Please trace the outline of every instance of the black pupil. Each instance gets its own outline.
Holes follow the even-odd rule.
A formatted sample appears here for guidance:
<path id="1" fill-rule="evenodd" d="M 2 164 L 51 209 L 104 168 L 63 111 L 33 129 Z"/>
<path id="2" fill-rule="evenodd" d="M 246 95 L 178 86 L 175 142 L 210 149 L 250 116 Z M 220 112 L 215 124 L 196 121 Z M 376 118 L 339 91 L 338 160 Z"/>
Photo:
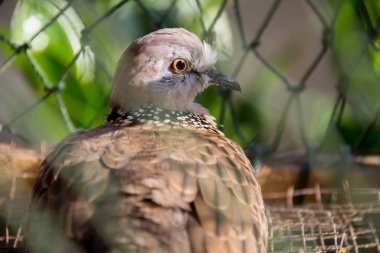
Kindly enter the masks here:
<path id="1" fill-rule="evenodd" d="M 185 62 L 181 60 L 180 60 L 176 62 L 176 68 L 181 71 L 185 70 L 186 66 Z"/>

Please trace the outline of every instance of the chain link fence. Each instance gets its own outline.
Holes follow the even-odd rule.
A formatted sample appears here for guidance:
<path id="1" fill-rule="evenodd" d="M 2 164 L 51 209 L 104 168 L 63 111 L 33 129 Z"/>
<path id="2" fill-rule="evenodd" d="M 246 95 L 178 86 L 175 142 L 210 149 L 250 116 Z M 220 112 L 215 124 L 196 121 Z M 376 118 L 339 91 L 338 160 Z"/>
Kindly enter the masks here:
<path id="1" fill-rule="evenodd" d="M 363 143 L 368 143 L 376 131 L 380 114 L 380 103 L 370 100 L 371 109 L 359 107 L 359 113 L 364 111 L 365 119 L 358 128 L 355 139 L 348 138 L 341 132 L 350 133 L 350 129 L 346 131 L 345 114 L 366 99 L 361 97 L 366 95 L 356 91 L 363 81 L 360 76 L 370 73 L 371 85 L 375 87 L 378 80 L 376 70 L 376 54 L 379 50 L 377 39 L 377 21 L 365 0 L 352 1 L 344 0 L 324 1 L 304 0 L 296 4 L 298 8 L 288 20 L 295 19 L 300 12 L 300 17 L 297 22 L 310 22 L 319 27 L 314 35 L 319 44 L 314 44 L 312 52 L 307 54 L 307 60 L 301 62 L 301 69 L 295 74 L 286 67 L 294 63 L 291 49 L 278 45 L 279 36 L 272 36 L 273 31 L 289 33 L 291 38 L 292 31 L 286 31 L 288 24 L 280 24 L 275 20 L 281 15 L 283 21 L 290 3 L 282 0 L 264 1 L 220 0 L 210 16 L 209 1 L 193 0 L 191 4 L 195 7 L 201 38 L 218 47 L 218 36 L 224 32 L 217 31 L 216 27 L 225 14 L 229 17 L 235 51 L 221 53 L 231 59 L 228 66 L 232 75 L 243 78 L 243 98 L 249 99 L 251 87 L 264 87 L 267 81 L 282 86 L 276 94 L 281 97 L 265 105 L 273 105 L 276 109 L 262 108 L 261 114 L 270 114 L 275 110 L 277 117 L 265 116 L 271 127 L 266 135 L 261 132 L 266 131 L 250 121 L 242 128 L 241 115 L 244 111 L 240 101 L 228 91 L 221 89 L 217 92 L 217 118 L 219 125 L 243 145 L 254 165 L 258 167 L 262 158 L 281 150 L 285 150 L 295 142 L 305 155 L 305 160 L 310 162 L 318 151 L 337 152 L 344 160 L 352 153 L 363 153 L 376 152 L 376 146 L 363 149 Z M 40 26 L 25 42 L 20 43 L 12 40 L 8 33 L 0 34 L 1 48 L 8 48 L 1 55 L 0 76 L 20 58 L 32 69 L 38 80 L 32 79 L 40 97 L 33 103 L 28 105 L 16 114 L 11 113 L 6 117 L 0 117 L 0 128 L 2 133 L 10 133 L 28 143 L 32 142 L 29 137 L 19 133 L 20 126 L 14 126 L 42 105 L 47 103 L 56 108 L 68 132 L 74 132 L 79 128 L 95 126 L 109 110 L 107 96 L 84 125 L 74 121 L 63 95 L 78 61 L 90 52 L 97 37 L 94 33 L 103 24 L 123 10 L 128 10 L 133 5 L 148 21 L 148 31 L 173 25 L 173 17 L 183 5 L 180 0 L 167 0 L 160 10 L 152 9 L 150 1 L 136 0 L 108 1 L 113 4 L 100 14 L 93 18 L 79 17 L 88 21 L 80 31 L 80 44 L 73 56 L 60 70 L 59 78 L 49 78 L 32 52 L 34 42 L 66 15 L 81 6 L 78 0 L 63 1 L 49 1 L 57 10 L 51 18 Z M 281 199 L 287 206 L 269 208 L 268 214 L 271 224 L 269 252 L 380 252 L 378 226 L 373 220 L 364 224 L 355 224 L 358 219 L 362 221 L 369 214 L 379 216 L 378 199 L 367 213 L 347 200 L 343 206 L 325 205 L 320 190 L 316 198 L 317 211 L 313 211 L 315 206 L 298 209 L 289 204 L 288 192 L 266 196 L 269 202 L 274 198 Z M 332 98 L 329 110 L 323 111 L 314 110 L 311 121 L 309 106 L 311 97 L 307 93 L 310 87 L 320 85 L 329 88 L 317 94 L 324 96 L 325 92 Z M 102 93 L 110 92 L 113 68 L 106 65 L 107 61 L 95 54 L 96 70 L 103 73 Z M 360 40 L 344 58 L 337 42 L 346 39 L 341 33 L 354 32 Z M 19 220 L 15 222 L 4 221 L 7 228 L 0 236 L 0 240 L 8 249 L 18 237 L 10 237 L 18 229 L 9 230 L 10 225 L 17 229 Z M 345 19 L 349 8 L 353 8 L 356 12 L 353 18 L 358 25 L 352 29 L 343 29 L 339 19 Z M 288 58 L 285 64 L 274 57 L 266 47 L 273 44 Z M 310 138 L 311 124 L 319 121 L 327 123 L 320 125 L 318 138 Z M 260 79 L 255 79 L 255 83 L 246 77 L 250 71 L 255 72 L 260 71 L 268 73 Z M 259 13 L 256 25 L 249 24 L 249 12 Z M 7 192 L 4 201 L 10 203 L 15 196 Z M 297 141 L 283 144 L 289 134 Z M 27 177 L 13 174 L 8 180 Z M 304 43 L 301 35 L 294 48 Z M 128 20 L 128 12 L 118 18 Z M 324 74 L 332 76 L 325 84 Z M 334 195 L 336 190 L 328 190 L 327 194 Z M 25 203 L 18 208 L 26 210 Z M 0 8 L 4 5 L 6 1 L 0 1 Z M 281 26 L 274 29 L 272 23 Z M 250 119 L 256 115 L 245 115 Z M 359 240 L 363 234 L 366 239 Z M 248 91 L 245 96 L 244 87 Z M 85 3 L 91 5 L 91 0 Z"/>
<path id="2" fill-rule="evenodd" d="M 328 52 L 334 45 L 335 25 L 343 4 L 349 4 L 342 0 L 322 4 L 312 0 L 304 1 L 309 16 L 314 16 L 319 22 L 321 29 L 319 37 L 320 44 L 319 48 L 315 48 L 314 54 L 305 70 L 297 80 L 291 80 L 288 75 L 268 59 L 260 50 L 265 43 L 275 43 L 275 41 L 264 41 L 263 37 L 269 28 L 272 20 L 278 15 L 285 15 L 278 12 L 280 6 L 288 4 L 280 0 L 272 1 L 271 5 L 262 19 L 253 39 L 248 39 L 245 33 L 246 28 L 241 14 L 240 1 L 221 1 L 215 16 L 207 28 L 203 18 L 204 12 L 201 1 L 195 1 L 198 11 L 203 39 L 215 45 L 215 26 L 222 14 L 227 8 L 236 23 L 238 37 L 234 38 L 234 43 L 240 43 L 242 51 L 233 55 L 235 65 L 232 72 L 233 76 L 238 76 L 249 55 L 252 54 L 285 88 L 286 93 L 281 95 L 286 97 L 285 103 L 281 105 L 282 109 L 278 122 L 270 122 L 276 126 L 273 139 L 266 143 L 258 143 L 251 139 L 241 130 L 231 94 L 225 90 L 220 92 L 221 99 L 219 121 L 222 126 L 229 112 L 233 129 L 240 141 L 246 148 L 260 145 L 262 152 L 267 153 L 275 152 L 280 144 L 290 114 L 295 114 L 298 129 L 292 129 L 299 133 L 299 137 L 307 153 L 315 143 L 310 143 L 307 136 L 303 109 L 307 106 L 307 102 L 301 99 L 308 86 L 310 78 L 316 71 Z M 90 45 L 94 29 L 120 9 L 128 7 L 129 2 L 133 2 L 137 4 L 151 22 L 151 30 L 165 27 L 166 21 L 176 5 L 177 1 L 171 1 L 167 10 L 159 17 L 151 13 L 148 5 L 142 1 L 120 1 L 81 30 L 81 45 L 71 60 L 61 72 L 60 79 L 53 83 L 50 82 L 30 52 L 32 43 L 37 38 L 71 8 L 75 7 L 75 0 L 67 1 L 65 5 L 58 7 L 58 12 L 24 43 L 19 44 L 4 35 L 0 35 L 0 40 L 11 48 L 11 53 L 4 58 L 0 64 L 0 72 L 4 72 L 18 56 L 24 55 L 40 78 L 44 93 L 35 103 L 28 106 L 20 113 L 13 116 L 5 122 L 1 122 L 2 130 L 18 134 L 12 127 L 15 123 L 51 97 L 56 98 L 56 104 L 65 123 L 67 128 L 72 132 L 76 130 L 63 99 L 61 93 L 65 88 L 66 79 L 77 61 Z M 362 43 L 362 49 L 357 50 L 355 58 L 343 69 L 337 71 L 335 83 L 329 84 L 336 87 L 336 97 L 331 113 L 329 122 L 325 130 L 326 139 L 329 137 L 328 133 L 333 128 L 339 128 L 347 104 L 347 93 L 350 83 L 350 77 L 371 48 L 377 50 L 375 39 L 368 36 L 367 40 Z M 377 122 L 380 112 L 380 107 L 372 113 L 370 123 L 363 127 L 363 133 L 356 142 L 356 147 L 365 139 Z M 368 15 L 363 14 L 364 20 L 368 26 L 369 34 L 376 32 Z M 331 13 L 327 15 L 321 9 L 321 5 L 328 5 Z M 112 73 L 106 66 L 102 71 L 106 71 L 111 80 Z M 318 144 L 318 149 L 326 140 L 322 139 Z M 361 10 L 366 11 L 364 4 Z M 100 64 L 102 59 L 96 59 Z M 21 138 L 28 140 L 27 136 Z M 108 108 L 105 102 L 104 107 Z M 255 8 L 254 3 L 251 8 Z"/>

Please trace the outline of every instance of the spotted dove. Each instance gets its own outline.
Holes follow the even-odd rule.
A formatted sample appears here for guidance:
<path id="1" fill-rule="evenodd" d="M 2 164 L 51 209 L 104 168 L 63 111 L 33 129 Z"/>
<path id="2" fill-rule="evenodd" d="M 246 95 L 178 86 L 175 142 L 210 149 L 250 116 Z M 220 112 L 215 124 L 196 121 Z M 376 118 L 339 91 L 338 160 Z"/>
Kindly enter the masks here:
<path id="1" fill-rule="evenodd" d="M 201 41 L 193 34 L 181 28 L 158 30 L 136 40 L 127 49 L 120 59 L 114 78 L 111 99 L 111 111 L 105 124 L 97 128 L 78 132 L 64 139 L 50 153 L 44 161 L 34 186 L 30 210 L 24 227 L 28 252 L 97 252 L 202 253 L 266 253 L 267 225 L 261 191 L 252 167 L 241 148 L 222 134 L 205 108 L 192 101 L 199 93 L 212 84 L 239 90 L 239 86 L 234 79 L 219 72 L 215 68 L 216 54 L 210 45 Z"/>

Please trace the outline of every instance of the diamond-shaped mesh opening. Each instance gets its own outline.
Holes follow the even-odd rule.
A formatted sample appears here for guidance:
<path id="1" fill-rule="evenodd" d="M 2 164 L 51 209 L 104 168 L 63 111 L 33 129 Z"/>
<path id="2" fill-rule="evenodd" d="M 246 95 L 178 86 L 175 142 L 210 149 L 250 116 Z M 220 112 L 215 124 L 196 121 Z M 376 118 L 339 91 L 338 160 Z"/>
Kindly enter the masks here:
<path id="1" fill-rule="evenodd" d="M 201 30 L 202 38 L 214 45 L 216 24 L 221 21 L 223 12 L 230 14 L 233 25 L 236 44 L 240 44 L 240 50 L 232 58 L 231 74 L 243 78 L 253 73 L 259 77 L 262 71 L 271 74 L 259 79 L 261 86 L 256 86 L 256 79 L 248 81 L 260 92 L 260 87 L 266 86 L 269 79 L 274 79 L 273 86 L 281 86 L 280 92 L 267 103 L 262 114 L 270 115 L 276 111 L 281 111 L 271 121 L 268 127 L 271 131 L 265 143 L 256 143 L 260 136 L 248 137 L 239 125 L 239 118 L 231 93 L 220 91 L 220 114 L 217 121 L 223 126 L 226 116 L 231 116 L 231 127 L 236 137 L 247 149 L 247 154 L 256 165 L 263 155 L 273 154 L 285 142 L 290 124 L 305 154 L 311 154 L 324 144 L 343 139 L 336 129 L 340 129 L 345 110 L 359 101 L 366 102 L 357 90 L 362 84 L 355 74 L 357 68 L 366 68 L 366 74 L 373 76 L 372 82 L 376 84 L 378 80 L 373 62 L 366 62 L 366 56 L 373 51 L 379 50 L 376 41 L 377 28 L 372 24 L 364 1 L 357 1 L 364 31 L 353 31 L 361 34 L 364 38 L 360 48 L 355 47 L 345 52 L 350 57 L 341 62 L 337 58 L 334 67 L 321 64 L 340 53 L 338 48 L 334 48 L 339 17 L 355 1 L 341 0 L 314 1 L 305 0 L 296 8 L 283 0 L 263 1 L 256 1 L 253 6 L 249 0 L 220 0 L 218 8 L 211 17 L 211 21 L 205 23 L 205 3 L 199 0 L 193 0 Z M 380 252 L 379 241 L 380 208 L 379 203 L 379 193 L 377 189 L 345 190 L 296 187 L 303 190 L 279 191 L 266 195 L 270 227 L 268 252 Z M 96 28 L 114 16 L 119 9 L 133 10 L 117 17 L 121 19 L 133 14 L 137 7 L 139 14 L 146 16 L 147 23 L 142 24 L 152 30 L 167 26 L 169 20 L 178 14 L 179 6 L 183 6 L 183 0 L 166 2 L 165 9 L 153 11 L 147 0 L 130 0 L 110 1 L 109 9 L 87 22 L 81 34 L 80 48 L 62 70 L 54 83 L 51 83 L 29 52 L 33 49 L 33 40 L 42 35 L 64 15 L 77 9 L 80 1 L 63 1 L 55 15 L 43 25 L 29 40 L 20 45 L 11 40 L 8 36 L 0 34 L 0 40 L 9 50 L 1 54 L 0 69 L 0 78 L 18 57 L 24 57 L 38 77 L 37 87 L 44 92 L 37 99 L 4 119 L 0 116 L 0 133 L 10 133 L 28 142 L 28 136 L 19 135 L 17 124 L 49 100 L 53 101 L 55 107 L 68 131 L 76 131 L 75 125 L 62 95 L 75 63 L 86 54 L 86 48 L 91 47 L 91 40 L 96 40 L 96 36 L 91 36 Z M 27 206 L 30 190 L 30 180 L 35 177 L 31 174 L 21 176 L 0 178 L 0 247 L 6 247 L 8 252 L 12 250 L 17 233 Z M 313 34 L 313 41 L 319 40 L 311 52 L 303 53 L 297 66 L 288 69 L 281 60 L 270 56 L 273 51 L 282 50 L 282 43 L 287 43 L 272 34 L 297 30 L 297 25 L 305 22 L 317 25 L 317 34 Z M 331 106 L 328 116 L 317 111 L 309 110 L 310 100 L 308 87 L 313 85 L 320 89 L 333 89 L 334 101 Z M 360 122 L 363 126 L 360 136 L 350 148 L 355 151 L 370 138 L 371 131 L 378 121 L 380 110 L 377 105 L 369 110 L 366 122 Z M 350 153 L 345 145 L 340 151 L 339 159 L 332 161 L 333 179 L 340 184 L 342 176 L 348 171 L 347 160 Z M 327 121 L 323 135 L 316 149 L 307 134 L 309 114 L 315 115 L 314 122 Z M 112 75 L 106 62 L 97 58 L 97 72 L 103 72 L 108 78 L 105 85 L 110 86 Z M 102 105 L 85 127 L 91 126 L 108 107 L 108 96 Z M 333 68 L 335 72 L 331 80 L 326 81 L 325 76 L 326 72 L 321 71 L 321 65 L 325 68 Z M 285 21 L 293 17 L 301 17 L 290 30 Z M 250 18 L 255 11 L 260 13 L 260 19 L 252 26 Z M 282 58 L 293 59 L 292 51 L 285 47 Z M 290 49 L 309 48 L 297 44 Z M 291 17 L 282 13 L 293 9 Z M 0 1 L 0 9 L 5 4 L 13 1 Z M 40 1 L 48 4 L 55 1 Z M 253 63 L 260 67 L 252 68 Z M 298 39 L 302 44 L 302 35 Z M 328 57 L 330 50 L 334 53 Z M 353 87 L 356 82 L 360 84 Z"/>

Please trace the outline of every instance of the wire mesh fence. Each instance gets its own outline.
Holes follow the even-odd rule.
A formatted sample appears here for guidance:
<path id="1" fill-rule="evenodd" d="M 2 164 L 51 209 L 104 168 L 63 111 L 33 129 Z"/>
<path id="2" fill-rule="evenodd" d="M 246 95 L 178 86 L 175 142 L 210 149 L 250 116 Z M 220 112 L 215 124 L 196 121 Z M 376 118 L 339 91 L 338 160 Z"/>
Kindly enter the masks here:
<path id="1" fill-rule="evenodd" d="M 268 210 L 268 215 L 270 226 L 270 231 L 268 252 L 337 252 L 341 253 L 346 252 L 380 252 L 380 245 L 379 241 L 380 235 L 380 225 L 379 221 L 380 215 L 380 206 L 379 189 L 351 189 L 347 186 L 342 189 L 321 189 L 318 185 L 314 188 L 296 190 L 291 188 L 286 192 L 271 193 L 266 195 L 266 200 L 269 205 Z M 299 196 L 303 196 L 309 198 L 308 203 L 297 206 L 293 206 L 293 199 Z M 282 202 L 288 203 L 281 206 L 270 206 L 271 202 Z"/>
<path id="2" fill-rule="evenodd" d="M 327 16 L 321 9 L 321 4 L 314 1 L 304 1 L 308 9 L 308 14 L 315 17 L 321 25 L 320 39 L 320 47 L 315 49 L 315 54 L 304 72 L 298 80 L 293 81 L 287 76 L 286 71 L 282 71 L 263 54 L 260 49 L 264 43 L 270 43 L 262 38 L 265 34 L 271 22 L 278 13 L 279 7 L 283 4 L 281 0 L 272 1 L 252 40 L 247 39 L 240 9 L 240 1 L 236 0 L 228 4 L 226 0 L 221 2 L 215 16 L 207 28 L 203 19 L 204 12 L 201 1 L 197 0 L 198 14 L 202 30 L 202 38 L 215 45 L 215 26 L 224 11 L 228 8 L 236 21 L 237 33 L 239 37 L 233 40 L 239 40 L 243 52 L 234 59 L 238 58 L 232 74 L 237 76 L 241 70 L 249 54 L 253 55 L 286 88 L 286 102 L 282 106 L 281 118 L 276 122 L 270 122 L 277 126 L 271 143 L 259 143 L 263 153 L 270 153 L 276 151 L 281 141 L 289 114 L 294 113 L 297 121 L 297 131 L 306 151 L 315 146 L 308 140 L 305 128 L 304 109 L 306 107 L 305 102 L 300 99 L 307 88 L 309 80 L 333 45 L 336 21 L 339 16 L 342 7 L 347 1 L 336 1 L 328 7 L 333 11 Z M 56 104 L 69 131 L 74 132 L 76 128 L 69 114 L 61 94 L 65 87 L 66 79 L 80 57 L 90 46 L 93 31 L 121 8 L 128 8 L 128 2 L 135 2 L 150 20 L 152 29 L 164 27 L 167 19 L 178 1 L 171 1 L 167 10 L 159 17 L 153 15 L 144 1 L 120 1 L 81 30 L 81 44 L 80 48 L 62 72 L 58 81 L 51 83 L 43 72 L 34 58 L 30 53 L 32 42 L 59 19 L 63 15 L 74 6 L 75 0 L 71 0 L 59 7 L 57 13 L 24 43 L 18 44 L 4 35 L 0 35 L 0 40 L 11 48 L 11 54 L 5 57 L 0 64 L 0 71 L 3 72 L 19 55 L 24 55 L 40 78 L 45 93 L 35 103 L 28 106 L 20 113 L 9 120 L 1 123 L 2 131 L 9 131 L 17 135 L 12 125 L 51 97 L 56 98 Z M 347 102 L 347 93 L 350 83 L 350 77 L 371 48 L 377 48 L 373 38 L 369 37 L 362 45 L 362 49 L 355 52 L 356 56 L 347 66 L 347 68 L 339 71 L 335 85 L 336 91 L 335 103 L 331 111 L 330 119 L 325 131 L 327 137 L 332 128 L 339 128 Z M 242 143 L 247 147 L 258 147 L 256 140 L 249 139 L 240 128 L 239 121 L 231 94 L 223 90 L 220 94 L 221 98 L 219 122 L 222 126 L 226 118 L 226 114 L 230 113 L 233 129 Z M 380 112 L 380 108 L 372 112 L 372 118 L 369 123 L 363 127 L 362 134 L 355 144 L 359 145 L 371 131 L 376 123 Z M 370 34 L 375 32 L 370 18 L 363 14 Z M 108 71 L 107 75 L 111 78 L 111 74 L 106 67 L 102 70 Z M 318 147 L 323 146 L 324 140 L 318 142 Z M 366 7 L 363 3 L 362 10 L 367 11 Z M 22 139 L 29 139 L 26 135 Z M 103 107 L 108 108 L 105 102 Z M 101 63 L 101 59 L 96 60 Z"/>
<path id="3" fill-rule="evenodd" d="M 268 40 L 266 36 L 271 32 L 271 24 L 281 13 L 281 7 L 290 3 L 280 0 L 268 1 L 259 23 L 252 36 L 246 32 L 252 33 L 241 6 L 247 6 L 246 1 L 238 0 L 220 0 L 213 16 L 208 22 L 205 21 L 207 1 L 194 0 L 192 4 L 197 8 L 196 16 L 200 24 L 201 38 L 216 46 L 216 27 L 224 13 L 228 13 L 234 30 L 234 42 L 239 49 L 237 53 L 228 56 L 234 58 L 229 66 L 232 75 L 239 76 L 251 57 L 270 74 L 270 78 L 281 84 L 284 98 L 278 118 L 270 122 L 272 126 L 271 138 L 267 138 L 263 141 L 255 136 L 247 135 L 247 131 L 241 128 L 240 119 L 235 100 L 230 92 L 221 89 L 218 94 L 220 98 L 218 121 L 219 125 L 225 125 L 228 118 L 235 136 L 245 147 L 254 164 L 263 156 L 276 152 L 284 139 L 290 119 L 295 121 L 295 132 L 305 154 L 306 160 L 311 159 L 313 153 L 322 149 L 329 143 L 334 142 L 343 158 L 352 152 L 361 152 L 360 147 L 369 137 L 377 126 L 380 113 L 380 104 L 373 102 L 374 106 L 366 112 L 366 119 L 361 126 L 357 138 L 348 143 L 339 131 L 343 126 L 345 112 L 355 105 L 356 98 L 352 99 L 354 92 L 350 91 L 352 84 L 361 80 L 356 75 L 356 70 L 366 68 L 378 81 L 375 70 L 367 67 L 374 61 L 372 53 L 378 51 L 376 22 L 372 18 L 368 7 L 364 1 L 355 1 L 359 13 L 357 18 L 363 25 L 359 30 L 361 34 L 360 47 L 353 47 L 350 58 L 339 58 L 337 46 L 337 23 L 343 12 L 352 2 L 347 0 L 327 1 L 302 0 L 303 11 L 319 25 L 320 31 L 317 37 L 319 44 L 314 50 L 298 77 L 294 78 L 271 57 L 261 50 L 266 44 L 276 44 L 276 40 Z M 323 200 L 339 193 L 335 190 L 311 189 L 316 198 L 313 205 L 302 207 L 293 207 L 289 193 L 267 196 L 269 203 L 272 198 L 288 204 L 287 207 L 270 207 L 268 214 L 271 223 L 269 252 L 380 252 L 378 227 L 379 199 L 355 205 L 350 199 L 339 206 Z M 23 43 L 14 42 L 9 35 L 0 34 L 0 40 L 9 50 L 4 52 L 0 65 L 0 77 L 18 58 L 23 57 L 38 77 L 37 85 L 41 95 L 35 102 L 26 106 L 20 112 L 0 121 L 0 130 L 17 136 L 29 143 L 29 136 L 20 135 L 15 124 L 49 100 L 54 100 L 53 104 L 58 110 L 62 121 L 70 132 L 76 131 L 78 127 L 74 121 L 63 96 L 71 73 L 80 59 L 90 51 L 96 38 L 94 34 L 95 30 L 119 11 L 129 9 L 133 3 L 149 22 L 149 29 L 153 30 L 167 26 L 181 0 L 171 0 L 161 12 L 152 11 L 150 3 L 142 0 L 123 0 L 118 2 L 112 1 L 113 5 L 84 25 L 80 33 L 80 45 L 71 58 L 60 71 L 59 78 L 52 80 L 43 70 L 32 53 L 34 41 L 40 37 L 69 12 L 78 8 L 78 0 L 48 1 L 56 6 L 57 12 Z M 320 75 L 318 69 L 325 60 L 335 61 L 333 82 L 326 85 L 334 88 L 334 101 L 327 114 L 316 112 L 315 119 L 327 122 L 322 130 L 322 137 L 315 141 L 308 137 L 309 122 L 305 115 L 309 102 L 305 94 L 311 84 L 313 75 Z M 105 74 L 108 92 L 111 85 L 112 71 L 105 60 L 95 54 L 97 69 Z M 92 115 L 84 127 L 91 127 L 107 112 L 108 102 L 106 98 Z M 3 222 L 6 228 L 0 235 L 0 241 L 10 246 L 15 230 L 10 230 L 10 223 L 6 218 Z M 2 213 L 9 212 L 10 202 L 4 202 Z M 309 195 L 309 189 L 299 192 L 293 191 L 290 196 L 296 194 Z M 367 190 L 366 194 L 378 194 L 378 190 Z M 8 199 L 12 199 L 12 193 L 7 191 L 4 195 Z M 0 9 L 6 1 L 0 2 Z M 256 8 L 255 3 L 247 5 Z M 17 228 L 17 221 L 11 223 Z M 13 190 L 14 181 L 10 181 Z M 245 86 L 257 85 L 249 83 Z M 276 104 L 282 101 L 272 101 Z"/>

